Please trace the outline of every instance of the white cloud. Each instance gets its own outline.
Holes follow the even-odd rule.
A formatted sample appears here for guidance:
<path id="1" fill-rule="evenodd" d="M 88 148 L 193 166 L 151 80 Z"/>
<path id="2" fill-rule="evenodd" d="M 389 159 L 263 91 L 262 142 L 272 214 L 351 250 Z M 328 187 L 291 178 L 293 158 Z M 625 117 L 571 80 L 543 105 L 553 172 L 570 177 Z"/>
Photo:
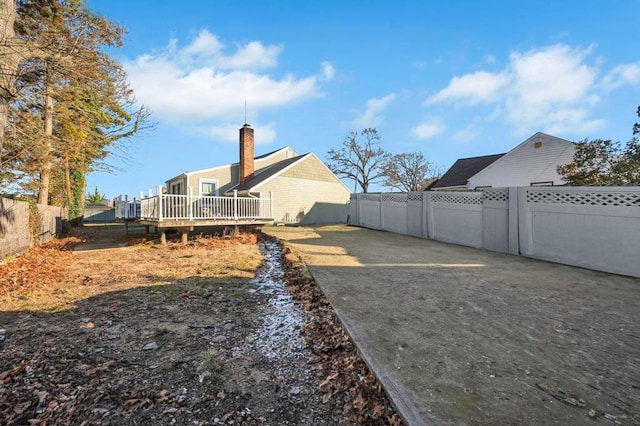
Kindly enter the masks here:
<path id="1" fill-rule="evenodd" d="M 396 94 L 392 93 L 380 98 L 372 98 L 367 101 L 365 107 L 365 111 L 361 114 L 353 121 L 353 125 L 357 128 L 363 128 L 374 127 L 380 123 L 382 119 L 382 111 L 396 98 Z"/>
<path id="2" fill-rule="evenodd" d="M 495 74 L 483 71 L 479 71 L 474 73 L 452 78 L 448 86 L 426 100 L 427 105 L 444 102 L 460 102 L 466 104 L 474 104 L 491 101 L 495 99 L 501 89 L 505 87 L 509 82 L 508 76 L 500 74 Z"/>
<path id="3" fill-rule="evenodd" d="M 237 143 L 239 140 L 239 128 L 238 124 L 228 123 L 202 128 L 199 131 L 208 135 L 214 139 Z M 276 131 L 273 124 L 269 124 L 265 126 L 253 126 L 255 133 L 255 144 L 267 144 L 273 142 L 276 138 Z"/>
<path id="4" fill-rule="evenodd" d="M 326 71 L 322 74 L 300 77 L 289 75 L 280 77 L 258 72 L 263 68 L 277 67 L 277 59 L 283 48 L 279 45 L 264 45 L 257 40 L 236 47 L 230 54 L 225 53 L 225 46 L 215 35 L 203 29 L 187 46 L 181 47 L 175 39 L 163 50 L 140 56 L 124 64 L 132 87 L 140 101 L 150 106 L 153 112 L 164 119 L 185 122 L 195 122 L 214 119 L 242 121 L 244 114 L 244 104 L 246 100 L 251 115 L 256 116 L 261 110 L 280 107 L 321 95 L 319 83 L 326 75 Z"/>
<path id="5" fill-rule="evenodd" d="M 327 61 L 321 63 L 322 68 L 323 76 L 325 80 L 329 80 L 333 79 L 334 76 L 336 71 L 334 66 L 329 62 L 325 62 Z"/>
<path id="6" fill-rule="evenodd" d="M 413 137 L 419 140 L 425 140 L 433 137 L 443 132 L 446 128 L 440 121 L 439 119 L 433 119 L 424 122 L 412 128 L 410 132 Z"/>
<path id="7" fill-rule="evenodd" d="M 464 143 L 472 141 L 478 137 L 480 133 L 480 129 L 476 126 L 471 124 L 455 132 L 452 137 L 453 141 Z"/>
<path id="8" fill-rule="evenodd" d="M 625 85 L 635 85 L 640 84 L 640 62 L 627 64 L 617 66 L 604 76 L 602 83 L 603 87 L 608 90 L 616 89 Z"/>
<path id="9" fill-rule="evenodd" d="M 457 105 L 476 105 L 482 103 L 491 105 L 495 111 L 502 111 L 501 117 L 513 126 L 519 134 L 525 134 L 540 130 L 551 133 L 582 133 L 596 131 L 604 126 L 604 121 L 591 117 L 591 108 L 599 102 L 600 98 L 598 78 L 599 72 L 598 66 L 587 61 L 593 48 L 573 48 L 566 45 L 559 44 L 522 52 L 512 52 L 508 66 L 496 73 L 481 71 L 453 77 L 447 86 L 427 99 L 426 104 L 453 103 Z M 633 66 L 625 68 L 618 67 L 611 72 L 610 82 L 629 84 L 636 81 L 636 71 L 640 81 L 640 71 Z M 456 137 L 462 141 L 467 136 L 463 128 Z"/>

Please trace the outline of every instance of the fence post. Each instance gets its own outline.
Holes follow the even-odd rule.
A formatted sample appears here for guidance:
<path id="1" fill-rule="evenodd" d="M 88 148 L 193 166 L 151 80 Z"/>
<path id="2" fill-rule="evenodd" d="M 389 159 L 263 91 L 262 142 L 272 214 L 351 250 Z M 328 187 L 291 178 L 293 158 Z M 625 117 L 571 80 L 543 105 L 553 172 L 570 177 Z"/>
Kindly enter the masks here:
<path id="1" fill-rule="evenodd" d="M 435 234 L 435 227 L 433 211 L 432 192 L 427 192 L 426 207 L 426 214 L 427 232 L 428 238 L 433 239 Z"/>
<path id="2" fill-rule="evenodd" d="M 380 202 L 379 209 L 379 225 L 378 229 L 382 230 L 383 228 L 384 230 L 384 213 L 382 197 L 382 192 L 380 192 L 379 197 L 379 204 Z"/>
<path id="3" fill-rule="evenodd" d="M 193 219 L 193 206 L 192 201 L 193 187 L 188 185 L 187 190 L 187 194 L 188 212 L 188 216 L 190 221 L 194 220 Z"/>
<path id="4" fill-rule="evenodd" d="M 273 219 L 274 219 L 274 213 L 273 209 L 274 207 L 274 203 L 273 205 L 274 199 L 273 201 L 274 196 L 273 191 L 269 191 L 270 207 L 270 212 L 269 217 Z"/>
<path id="5" fill-rule="evenodd" d="M 532 255 L 531 244 L 531 218 L 527 208 L 527 193 L 528 187 L 517 187 L 518 219 L 518 237 L 519 253 L 526 255 Z"/>
<path id="6" fill-rule="evenodd" d="M 234 190 L 233 192 L 234 204 L 234 220 L 236 220 L 237 222 L 238 216 L 238 205 L 237 190 Z"/>
<path id="7" fill-rule="evenodd" d="M 509 187 L 508 190 L 508 250 L 510 254 L 516 255 L 520 254 L 519 245 L 518 218 L 519 214 L 518 205 L 518 187 Z"/>
<path id="8" fill-rule="evenodd" d="M 162 186 L 158 185 L 157 187 L 158 201 L 158 221 L 162 221 L 163 217 L 163 205 L 162 207 L 163 201 Z"/>
<path id="9" fill-rule="evenodd" d="M 430 194 L 428 191 L 424 191 L 423 194 L 422 198 L 421 221 L 421 233 L 423 238 L 428 238 L 427 215 L 427 201 L 430 196 Z"/>

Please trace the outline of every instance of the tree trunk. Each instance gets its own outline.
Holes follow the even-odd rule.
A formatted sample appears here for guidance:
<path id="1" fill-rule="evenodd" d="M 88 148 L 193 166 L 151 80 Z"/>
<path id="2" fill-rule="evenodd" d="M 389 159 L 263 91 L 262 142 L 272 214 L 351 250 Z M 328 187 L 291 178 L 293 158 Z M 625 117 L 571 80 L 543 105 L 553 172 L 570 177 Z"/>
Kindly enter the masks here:
<path id="1" fill-rule="evenodd" d="M 19 58 L 16 47 L 14 44 L 15 39 L 14 24 L 16 16 L 16 5 L 15 0 L 0 0 L 0 165 L 2 164 L 3 144 L 5 136 L 5 130 L 8 120 L 9 105 L 15 94 L 15 81 L 18 68 Z"/>
<path id="2" fill-rule="evenodd" d="M 45 72 L 44 101 L 44 142 L 42 163 L 40 175 L 40 187 L 38 195 L 38 204 L 48 204 L 49 194 L 49 188 L 51 176 L 52 159 L 53 143 L 52 145 L 53 125 L 53 98 L 51 94 L 52 88 L 52 84 L 51 71 L 48 63 Z"/>
<path id="3" fill-rule="evenodd" d="M 71 185 L 70 169 L 68 156 L 65 156 L 64 167 L 65 165 L 65 183 L 66 197 L 67 207 L 71 213 L 73 206 L 73 195 Z"/>

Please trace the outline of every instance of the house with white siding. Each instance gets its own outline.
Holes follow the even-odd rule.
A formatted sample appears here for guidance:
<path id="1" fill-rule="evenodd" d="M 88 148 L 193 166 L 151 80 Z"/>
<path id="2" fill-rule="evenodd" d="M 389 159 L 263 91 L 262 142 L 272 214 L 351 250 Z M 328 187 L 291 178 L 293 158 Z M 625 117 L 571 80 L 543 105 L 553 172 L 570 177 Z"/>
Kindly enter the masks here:
<path id="1" fill-rule="evenodd" d="M 468 179 L 467 189 L 480 189 L 490 187 L 554 186 L 564 185 L 565 182 L 556 167 L 572 163 L 575 151 L 575 144 L 570 141 L 543 133 L 538 132 Z"/>
<path id="2" fill-rule="evenodd" d="M 183 173 L 166 181 L 167 192 L 171 194 L 190 194 L 195 197 L 220 196 L 258 198 L 272 198 L 272 218 L 277 223 L 296 223 L 300 224 L 345 222 L 348 214 L 347 207 L 350 196 L 350 189 L 313 153 L 299 154 L 289 146 L 258 156 L 254 156 L 254 130 L 246 123 L 240 130 L 240 155 L 239 162 Z"/>
<path id="3" fill-rule="evenodd" d="M 455 163 L 431 189 L 436 190 L 473 190 L 494 187 L 550 186 L 565 185 L 564 179 L 557 172 L 558 166 L 572 163 L 576 145 L 570 141 L 543 133 L 538 132 L 515 147 L 505 154 L 499 154 L 460 159 Z"/>

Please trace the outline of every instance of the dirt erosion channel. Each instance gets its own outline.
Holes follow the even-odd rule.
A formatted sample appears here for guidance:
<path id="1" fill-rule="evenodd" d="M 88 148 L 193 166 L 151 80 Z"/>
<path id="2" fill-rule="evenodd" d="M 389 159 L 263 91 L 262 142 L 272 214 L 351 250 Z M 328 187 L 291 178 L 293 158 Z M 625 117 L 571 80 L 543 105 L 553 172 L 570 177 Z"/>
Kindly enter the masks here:
<path id="1" fill-rule="evenodd" d="M 73 236 L 0 263 L 0 329 L 4 330 L 0 351 L 0 424 L 139 425 L 173 424 L 182 425 L 271 425 L 402 424 L 375 378 L 363 363 L 328 303 L 297 257 L 273 240 L 246 233 L 226 238 L 195 236 L 185 245 L 175 242 L 160 246 L 139 231 L 126 236 L 119 225 L 75 229 Z"/>

